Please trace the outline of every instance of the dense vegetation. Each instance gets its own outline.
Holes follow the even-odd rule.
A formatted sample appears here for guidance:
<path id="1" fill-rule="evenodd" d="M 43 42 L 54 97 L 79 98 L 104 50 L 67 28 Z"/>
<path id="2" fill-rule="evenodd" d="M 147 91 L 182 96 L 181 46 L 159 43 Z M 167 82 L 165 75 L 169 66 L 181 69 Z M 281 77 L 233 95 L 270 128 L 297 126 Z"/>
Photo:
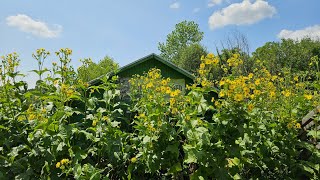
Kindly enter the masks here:
<path id="1" fill-rule="evenodd" d="M 83 80 L 81 81 L 87 82 L 94 79 L 104 75 L 111 72 L 115 72 L 119 67 L 119 66 L 111 57 L 107 56 L 104 57 L 104 58 L 97 63 L 94 63 L 90 58 L 82 60 L 82 64 L 77 70 L 77 75 L 78 79 Z"/>
<path id="2" fill-rule="evenodd" d="M 251 178 L 274 179 L 319 178 L 320 151 L 311 144 L 301 141 L 298 137 L 301 126 L 301 119 L 319 104 L 319 60 L 317 56 L 311 58 L 308 71 L 303 73 L 294 73 L 288 67 L 272 75 L 262 61 L 255 61 L 253 71 L 247 74 L 243 73 L 244 63 L 240 55 L 236 53 L 224 59 L 210 54 L 201 58 L 197 76 L 193 85 L 188 86 L 188 91 L 184 93 L 170 87 L 170 79 L 162 78 L 160 70 L 154 69 L 141 76 L 137 75 L 130 80 L 131 88 L 131 103 L 122 102 L 116 77 L 103 77 L 101 85 L 91 86 L 79 79 L 70 64 L 71 49 L 62 49 L 55 53 L 59 60 L 50 71 L 42 67 L 43 62 L 50 53 L 40 48 L 33 56 L 39 64 L 39 69 L 34 71 L 40 78 L 35 89 L 27 91 L 25 82 L 17 81 L 17 77 L 21 76 L 17 70 L 19 63 L 19 56 L 15 53 L 2 57 L 1 71 L 0 106 L 0 179 L 73 179 L 155 179 L 166 178 L 181 179 L 185 178 L 196 179 L 247 179 Z M 310 129 L 307 136 L 314 141 L 319 143 L 320 133 L 315 129 Z M 310 157 L 306 158 L 301 157 L 302 150 L 308 150 Z M 220 79 L 211 78 L 213 72 L 220 72 Z M 43 79 L 43 74 L 49 71 L 49 76 Z M 319 117 L 314 121 L 319 124 Z"/>

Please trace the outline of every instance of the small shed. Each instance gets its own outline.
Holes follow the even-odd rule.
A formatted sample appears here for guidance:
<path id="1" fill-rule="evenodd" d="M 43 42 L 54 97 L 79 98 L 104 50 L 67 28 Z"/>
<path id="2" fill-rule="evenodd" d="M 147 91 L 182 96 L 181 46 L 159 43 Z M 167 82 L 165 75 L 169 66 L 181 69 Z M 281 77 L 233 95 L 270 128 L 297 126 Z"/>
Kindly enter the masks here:
<path id="1" fill-rule="evenodd" d="M 320 150 L 320 142 L 318 138 L 314 138 L 308 137 L 307 132 L 311 130 L 320 131 L 320 126 L 319 122 L 320 116 L 320 105 L 318 106 L 307 114 L 302 120 L 301 125 L 301 130 L 299 135 L 300 139 L 301 139 L 308 142 L 312 144 L 318 149 Z"/>
<path id="2" fill-rule="evenodd" d="M 129 64 L 120 68 L 115 74 L 119 77 L 120 88 L 121 94 L 127 94 L 130 88 L 128 80 L 134 75 L 142 75 L 148 71 L 153 68 L 161 69 L 161 73 L 164 78 L 171 78 L 171 83 L 175 89 L 179 89 L 183 92 L 185 92 L 186 86 L 188 84 L 192 84 L 195 77 L 189 72 L 164 59 L 156 54 L 152 53 Z M 90 85 L 96 85 L 101 82 L 100 77 L 89 82 Z"/>

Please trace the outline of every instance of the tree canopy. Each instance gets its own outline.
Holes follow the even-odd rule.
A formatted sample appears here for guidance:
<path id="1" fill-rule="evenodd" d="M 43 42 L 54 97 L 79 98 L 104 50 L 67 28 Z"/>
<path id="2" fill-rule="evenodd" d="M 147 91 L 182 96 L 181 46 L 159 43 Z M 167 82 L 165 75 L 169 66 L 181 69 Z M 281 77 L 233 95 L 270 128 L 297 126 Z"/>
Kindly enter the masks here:
<path id="1" fill-rule="evenodd" d="M 89 81 L 96 78 L 100 76 L 116 70 L 120 67 L 119 66 L 114 60 L 114 59 L 108 56 L 105 56 L 104 58 L 97 63 L 92 62 L 91 59 L 87 59 L 83 60 L 82 59 L 83 65 L 78 68 L 78 78 L 85 82 Z"/>
<path id="2" fill-rule="evenodd" d="M 315 41 L 309 38 L 307 38 L 300 41 L 296 41 L 291 39 L 283 39 L 279 42 L 268 42 L 261 47 L 257 48 L 253 55 L 253 59 L 263 61 L 264 65 L 272 72 L 275 73 L 279 72 L 283 68 L 288 68 L 294 71 L 304 71 L 309 69 L 309 65 L 313 56 L 320 56 L 320 41 Z"/>
<path id="3" fill-rule="evenodd" d="M 206 50 L 200 43 L 203 38 L 204 33 L 200 31 L 198 24 L 193 21 L 183 21 L 175 25 L 175 29 L 171 33 L 167 35 L 166 43 L 159 43 L 158 48 L 161 53 L 160 55 L 164 58 L 176 64 L 181 67 L 185 68 L 191 72 L 195 71 L 194 65 L 199 64 L 199 60 L 201 56 L 206 54 Z"/>

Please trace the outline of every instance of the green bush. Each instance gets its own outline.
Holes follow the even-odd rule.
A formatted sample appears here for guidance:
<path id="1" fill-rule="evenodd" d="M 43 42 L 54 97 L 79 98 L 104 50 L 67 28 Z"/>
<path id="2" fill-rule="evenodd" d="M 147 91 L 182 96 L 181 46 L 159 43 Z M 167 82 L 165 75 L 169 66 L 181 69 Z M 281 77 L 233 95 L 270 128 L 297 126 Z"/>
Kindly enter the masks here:
<path id="1" fill-rule="evenodd" d="M 137 75 L 131 79 L 130 103 L 121 102 L 116 77 L 104 77 L 100 85 L 92 86 L 77 79 L 77 75 L 69 64 L 72 51 L 68 49 L 60 49 L 56 54 L 60 62 L 54 64 L 51 70 L 42 67 L 44 59 L 51 54 L 43 49 L 39 49 L 33 56 L 38 61 L 39 69 L 34 71 L 40 78 L 35 89 L 27 91 L 25 82 L 15 80 L 20 75 L 17 69 L 19 58 L 16 52 L 2 57 L 0 99 L 0 179 L 7 179 L 135 179 L 158 179 L 162 178 L 185 179 L 274 179 L 319 178 L 320 152 L 314 146 L 300 140 L 298 136 L 301 126 L 300 121 L 307 113 L 319 104 L 319 78 L 308 82 L 308 76 L 319 77 L 319 70 L 310 72 L 306 75 L 293 74 L 286 70 L 276 75 L 269 73 L 262 65 L 246 77 L 236 72 L 243 65 L 237 54 L 224 62 L 211 54 L 202 58 L 199 70 L 199 76 L 185 93 L 170 87 L 170 79 L 162 78 L 160 70 L 154 69 L 143 75 Z M 225 73 L 219 81 L 210 80 L 209 74 L 213 69 L 222 68 L 220 71 Z M 310 139 L 319 143 L 319 132 L 311 128 L 308 133 Z M 305 148 L 311 152 L 308 160 L 300 158 L 301 153 Z M 313 63 L 318 69 L 318 59 L 313 57 Z M 314 121 L 319 123 L 318 116 Z M 130 111 L 129 116 L 125 111 Z M 218 94 L 215 98 L 212 94 Z"/>

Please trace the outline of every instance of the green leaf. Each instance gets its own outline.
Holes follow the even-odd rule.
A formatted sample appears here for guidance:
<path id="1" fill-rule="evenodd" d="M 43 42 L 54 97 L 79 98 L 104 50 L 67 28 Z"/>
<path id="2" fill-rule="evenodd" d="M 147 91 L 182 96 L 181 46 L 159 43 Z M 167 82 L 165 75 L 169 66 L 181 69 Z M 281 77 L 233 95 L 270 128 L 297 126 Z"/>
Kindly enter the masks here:
<path id="1" fill-rule="evenodd" d="M 81 177 L 82 173 L 82 169 L 80 164 L 76 164 L 73 168 L 74 176 L 75 179 L 79 179 Z"/>
<path id="2" fill-rule="evenodd" d="M 184 163 L 196 163 L 197 161 L 196 151 L 194 147 L 190 145 L 184 145 L 183 148 L 186 155 L 184 159 Z"/>
<path id="3" fill-rule="evenodd" d="M 233 178 L 233 179 L 237 180 L 241 179 L 241 177 L 238 173 L 234 175 Z"/>
<path id="4" fill-rule="evenodd" d="M 239 159 L 236 157 L 235 156 L 232 160 L 232 161 L 237 167 L 240 163 L 240 159 Z"/>
<path id="5" fill-rule="evenodd" d="M 180 162 L 178 162 L 171 167 L 170 168 L 168 172 L 168 173 L 173 174 L 177 172 L 180 172 L 182 169 Z"/>
<path id="6" fill-rule="evenodd" d="M 145 136 L 143 139 L 143 144 L 147 144 L 147 143 L 151 142 L 151 138 L 149 136 Z"/>
<path id="7" fill-rule="evenodd" d="M 60 142 L 58 146 L 57 145 L 57 150 L 58 152 L 63 150 L 63 148 L 66 144 L 64 142 Z"/>

